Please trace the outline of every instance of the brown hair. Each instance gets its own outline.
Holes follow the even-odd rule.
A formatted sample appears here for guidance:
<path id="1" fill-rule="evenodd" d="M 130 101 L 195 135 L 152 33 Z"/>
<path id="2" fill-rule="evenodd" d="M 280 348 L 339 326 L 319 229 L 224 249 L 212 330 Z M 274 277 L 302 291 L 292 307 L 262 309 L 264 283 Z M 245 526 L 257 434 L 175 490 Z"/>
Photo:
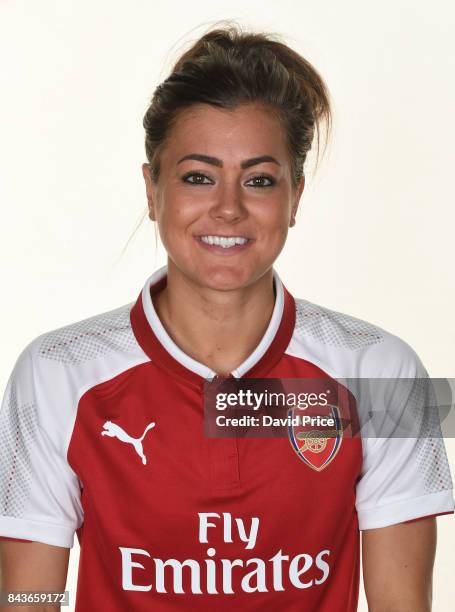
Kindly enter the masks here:
<path id="1" fill-rule="evenodd" d="M 160 172 L 159 154 L 165 143 L 167 135 L 180 110 L 195 104 L 204 103 L 231 110 L 241 104 L 256 102 L 266 105 L 279 119 L 286 133 L 293 187 L 296 188 L 303 174 L 303 166 L 312 144 L 315 128 L 317 135 L 317 161 L 320 153 L 320 124 L 325 121 L 327 127 L 325 145 L 327 145 L 332 122 L 332 117 L 328 90 L 320 75 L 308 61 L 280 40 L 277 34 L 242 31 L 238 24 L 228 21 L 226 27 L 217 27 L 207 32 L 188 49 L 176 62 L 170 74 L 155 90 L 143 120 L 145 131 L 145 147 L 152 180 L 157 182 Z"/>

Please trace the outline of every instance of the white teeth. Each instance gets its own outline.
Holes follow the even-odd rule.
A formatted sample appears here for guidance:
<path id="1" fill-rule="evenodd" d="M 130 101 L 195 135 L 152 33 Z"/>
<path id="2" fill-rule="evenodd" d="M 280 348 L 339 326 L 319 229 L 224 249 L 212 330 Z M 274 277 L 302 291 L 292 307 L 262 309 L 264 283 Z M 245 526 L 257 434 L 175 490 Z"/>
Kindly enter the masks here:
<path id="1" fill-rule="evenodd" d="M 210 235 L 206 236 L 201 236 L 202 241 L 211 245 L 215 245 L 220 246 L 224 248 L 229 248 L 234 246 L 237 244 L 241 245 L 246 243 L 249 239 L 242 237 L 229 237 L 215 236 Z"/>

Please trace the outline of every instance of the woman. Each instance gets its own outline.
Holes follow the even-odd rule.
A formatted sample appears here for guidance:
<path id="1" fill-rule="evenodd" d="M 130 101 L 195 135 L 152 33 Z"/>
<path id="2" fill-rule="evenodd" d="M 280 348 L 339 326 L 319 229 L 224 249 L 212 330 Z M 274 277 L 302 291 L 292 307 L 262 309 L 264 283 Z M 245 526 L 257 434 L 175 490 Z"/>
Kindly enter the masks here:
<path id="1" fill-rule="evenodd" d="M 371 324 L 291 296 L 273 266 L 294 223 L 305 181 L 302 166 L 323 121 L 331 125 L 328 92 L 319 74 L 303 57 L 268 34 L 245 33 L 229 27 L 210 31 L 180 58 L 169 77 L 157 88 L 144 118 L 148 162 L 142 166 L 150 219 L 156 222 L 168 256 L 168 264 L 151 274 L 134 303 L 39 336 L 22 351 L 9 380 L 1 413 L 2 449 L 1 514 L 3 590 L 64 590 L 69 552 L 76 532 L 81 546 L 76 603 L 77 612 L 105 609 L 111 611 L 192 609 L 343 612 L 356 610 L 359 584 L 359 529 L 363 531 L 364 580 L 370 609 L 430 610 L 436 515 L 453 512 L 452 484 L 442 441 L 429 455 L 429 440 L 344 437 L 338 423 L 335 437 L 322 439 L 324 447 L 310 444 L 304 430 L 288 425 L 283 436 L 206 435 L 203 408 L 208 388 L 241 379 L 322 379 L 327 389 L 337 377 L 424 377 L 426 373 L 417 355 L 404 341 Z M 344 415 L 342 403 L 325 413 L 325 419 Z"/>

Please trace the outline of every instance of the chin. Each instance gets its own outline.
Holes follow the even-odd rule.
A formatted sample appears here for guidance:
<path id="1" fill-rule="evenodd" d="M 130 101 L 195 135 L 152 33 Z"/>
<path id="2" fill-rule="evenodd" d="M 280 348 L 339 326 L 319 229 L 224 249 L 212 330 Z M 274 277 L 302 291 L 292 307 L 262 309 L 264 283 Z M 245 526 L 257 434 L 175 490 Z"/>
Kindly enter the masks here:
<path id="1" fill-rule="evenodd" d="M 224 291 L 237 289 L 249 284 L 251 282 L 251 278 L 256 276 L 253 272 L 249 272 L 248 268 L 240 264 L 238 265 L 225 266 L 219 265 L 202 266 L 191 275 L 197 283 L 204 287 L 217 290 Z"/>

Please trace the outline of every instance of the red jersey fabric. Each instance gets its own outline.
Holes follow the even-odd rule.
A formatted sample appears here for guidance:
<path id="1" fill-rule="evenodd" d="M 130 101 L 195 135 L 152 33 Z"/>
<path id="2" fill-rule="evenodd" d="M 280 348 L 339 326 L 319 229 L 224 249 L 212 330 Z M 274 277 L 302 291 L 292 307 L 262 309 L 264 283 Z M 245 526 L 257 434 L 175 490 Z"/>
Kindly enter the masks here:
<path id="1" fill-rule="evenodd" d="M 442 440 L 383 440 L 344 436 L 322 469 L 313 469 L 290 437 L 250 438 L 209 438 L 204 435 L 204 385 L 217 382 L 216 373 L 181 351 L 164 329 L 153 306 L 152 295 L 165 286 L 168 272 L 165 265 L 148 278 L 136 302 L 37 337 L 21 354 L 8 381 L 1 412 L 0 536 L 71 547 L 76 533 L 81 547 L 75 611 L 88 612 L 101 608 L 111 611 L 231 610 L 235 606 L 250 611 L 354 612 L 357 608 L 360 564 L 359 531 L 453 511 L 452 481 Z M 235 378 L 324 379 L 329 383 L 342 376 L 415 377 L 426 375 L 418 356 L 404 341 L 371 324 L 291 296 L 274 270 L 275 306 L 268 329 L 253 353 L 230 376 Z"/>

